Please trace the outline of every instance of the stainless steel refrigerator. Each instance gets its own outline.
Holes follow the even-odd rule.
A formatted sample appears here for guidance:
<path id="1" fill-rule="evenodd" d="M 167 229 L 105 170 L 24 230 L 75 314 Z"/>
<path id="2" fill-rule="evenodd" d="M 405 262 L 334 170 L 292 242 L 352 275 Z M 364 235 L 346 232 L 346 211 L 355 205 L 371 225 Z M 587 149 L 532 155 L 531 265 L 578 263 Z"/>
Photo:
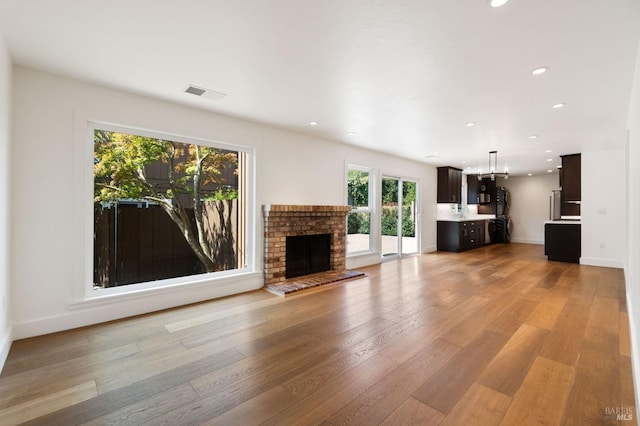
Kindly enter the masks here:
<path id="1" fill-rule="evenodd" d="M 552 190 L 550 197 L 550 208 L 549 213 L 550 211 L 549 220 L 559 220 L 561 217 L 561 190 Z"/>

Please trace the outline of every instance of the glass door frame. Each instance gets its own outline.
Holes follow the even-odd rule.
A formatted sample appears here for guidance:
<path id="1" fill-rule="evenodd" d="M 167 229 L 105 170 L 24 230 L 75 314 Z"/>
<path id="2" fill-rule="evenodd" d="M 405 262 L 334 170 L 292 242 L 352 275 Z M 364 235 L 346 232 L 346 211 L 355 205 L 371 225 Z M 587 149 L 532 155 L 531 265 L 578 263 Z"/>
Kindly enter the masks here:
<path id="1" fill-rule="evenodd" d="M 402 257 L 418 254 L 420 251 L 419 239 L 420 227 L 420 210 L 419 181 L 416 179 L 400 177 L 382 173 L 380 183 L 380 237 L 380 255 L 383 260 L 387 260 L 398 259 Z M 384 253 L 384 239 L 382 222 L 384 217 L 384 213 L 383 200 L 384 196 L 383 183 L 386 180 L 393 180 L 397 182 L 397 207 L 396 246 L 396 252 Z M 414 224 L 414 238 L 416 238 L 416 250 L 409 253 L 404 253 L 403 240 L 403 223 L 404 193 L 404 183 L 411 182 L 416 186 Z"/>

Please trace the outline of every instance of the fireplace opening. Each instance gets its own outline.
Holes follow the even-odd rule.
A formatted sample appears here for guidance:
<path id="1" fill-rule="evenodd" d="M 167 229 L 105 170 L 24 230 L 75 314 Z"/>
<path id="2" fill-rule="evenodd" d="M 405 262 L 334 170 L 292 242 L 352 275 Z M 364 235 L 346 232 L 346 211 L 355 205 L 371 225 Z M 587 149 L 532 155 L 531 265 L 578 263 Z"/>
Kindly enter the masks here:
<path id="1" fill-rule="evenodd" d="M 317 235 L 291 236 L 286 237 L 286 266 L 285 277 L 290 278 L 330 270 L 331 240 L 331 234 L 319 234 Z"/>

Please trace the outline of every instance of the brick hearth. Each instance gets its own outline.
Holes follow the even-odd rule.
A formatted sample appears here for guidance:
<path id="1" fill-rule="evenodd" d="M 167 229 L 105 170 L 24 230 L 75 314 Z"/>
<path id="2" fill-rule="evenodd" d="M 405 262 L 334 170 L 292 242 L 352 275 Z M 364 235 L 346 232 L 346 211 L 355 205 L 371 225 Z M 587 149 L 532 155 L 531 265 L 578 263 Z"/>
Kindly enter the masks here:
<path id="1" fill-rule="evenodd" d="M 323 234 L 331 234 L 330 267 L 332 271 L 341 272 L 346 269 L 346 216 L 352 208 L 348 206 L 287 205 L 263 205 L 264 227 L 264 286 L 281 282 L 285 280 L 286 264 L 286 236 L 295 236 Z"/>

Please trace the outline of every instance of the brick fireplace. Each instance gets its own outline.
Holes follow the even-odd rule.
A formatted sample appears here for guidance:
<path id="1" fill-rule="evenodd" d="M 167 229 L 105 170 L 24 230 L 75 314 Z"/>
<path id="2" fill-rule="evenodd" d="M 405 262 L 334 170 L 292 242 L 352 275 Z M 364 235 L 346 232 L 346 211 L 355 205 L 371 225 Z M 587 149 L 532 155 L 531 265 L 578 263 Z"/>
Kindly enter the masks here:
<path id="1" fill-rule="evenodd" d="M 286 238 L 290 236 L 297 236 L 327 234 L 331 234 L 330 255 L 330 270 L 338 272 L 346 271 L 346 215 L 351 211 L 351 207 L 347 206 L 290 205 L 263 205 L 264 229 L 264 281 L 265 286 L 285 281 L 286 277 Z"/>

